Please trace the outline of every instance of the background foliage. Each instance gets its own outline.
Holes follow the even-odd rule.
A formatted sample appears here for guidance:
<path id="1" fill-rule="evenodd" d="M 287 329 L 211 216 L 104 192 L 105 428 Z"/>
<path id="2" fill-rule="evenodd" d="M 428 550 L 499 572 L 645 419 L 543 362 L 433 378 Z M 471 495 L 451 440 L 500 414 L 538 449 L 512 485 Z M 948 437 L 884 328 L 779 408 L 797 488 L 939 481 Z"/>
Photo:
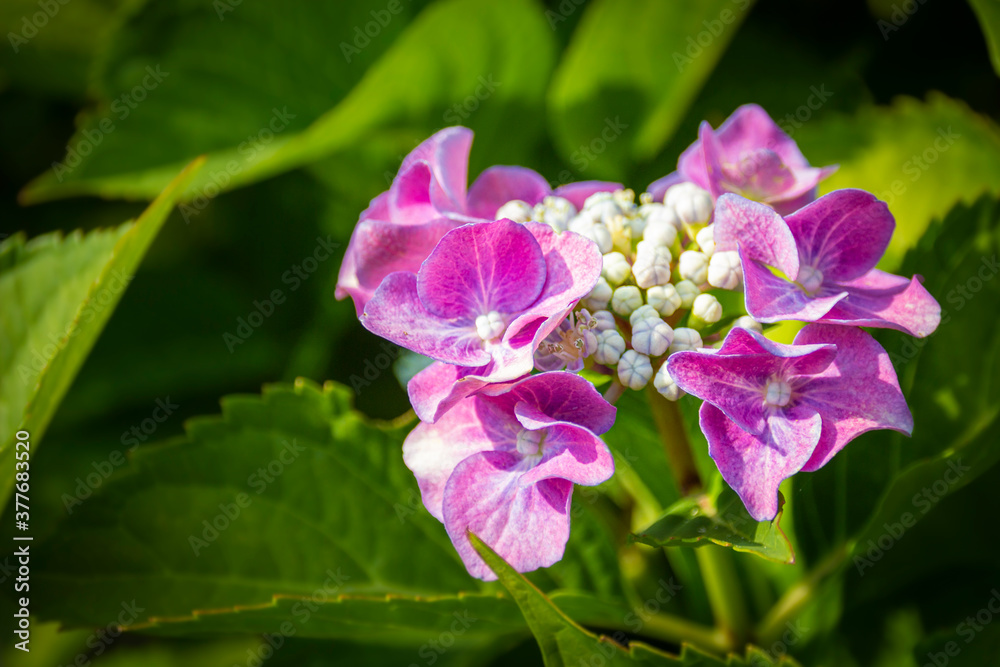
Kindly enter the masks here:
<path id="1" fill-rule="evenodd" d="M 1000 584 L 996 495 L 998 446 L 1000 179 L 1000 21 L 996 2 L 712 0 L 435 0 L 281 3 L 210 1 L 8 0 L 0 5 L 0 192 L 0 508 L 13 481 L 12 433 L 25 424 L 33 433 L 31 509 L 33 649 L 29 656 L 0 646 L 4 665 L 249 665 L 444 665 L 621 663 L 711 665 L 728 663 L 679 643 L 659 611 L 709 625 L 713 618 L 694 549 L 734 549 L 735 595 L 745 599 L 757 648 L 727 664 L 777 665 L 788 652 L 802 665 L 917 667 L 942 654 L 951 666 L 1000 664 L 1000 626 L 981 615 Z M 475 130 L 469 177 L 492 164 L 524 164 L 558 183 L 591 178 L 618 180 L 638 190 L 671 170 L 703 118 L 716 125 L 743 102 L 759 102 L 796 140 L 812 163 L 842 165 L 823 188 L 864 187 L 887 201 L 899 224 L 883 268 L 921 274 L 946 311 L 940 330 L 924 343 L 887 331 L 878 336 L 893 358 L 917 422 L 914 439 L 883 431 L 865 435 L 821 471 L 786 482 L 781 528 L 748 524 L 691 428 L 698 468 L 710 484 L 703 504 L 680 499 L 642 395 L 623 398 L 618 424 L 607 437 L 620 470 L 612 482 L 576 493 L 572 536 L 565 561 L 526 579 L 506 570 L 500 583 L 482 584 L 467 577 L 441 526 L 421 508 L 414 481 L 398 456 L 408 404 L 390 363 L 398 354 L 359 327 L 350 304 L 332 299 L 338 263 L 359 213 L 389 182 L 408 150 L 443 125 L 463 124 Z M 7 506 L 0 524 L 0 616 L 10 619 L 13 509 Z M 640 640 L 626 654 L 596 637 L 617 633 Z M 98 630 L 118 621 L 125 609 L 128 629 L 115 639 Z M 686 397 L 681 408 L 690 418 L 698 404 Z"/>

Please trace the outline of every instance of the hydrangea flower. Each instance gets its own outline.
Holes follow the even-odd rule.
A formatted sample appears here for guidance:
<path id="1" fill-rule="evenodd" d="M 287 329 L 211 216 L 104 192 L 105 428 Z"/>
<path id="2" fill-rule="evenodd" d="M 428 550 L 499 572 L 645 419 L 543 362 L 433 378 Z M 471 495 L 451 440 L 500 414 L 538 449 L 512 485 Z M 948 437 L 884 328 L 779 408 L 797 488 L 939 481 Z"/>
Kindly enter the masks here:
<path id="1" fill-rule="evenodd" d="M 613 456 L 598 436 L 608 430 L 615 420 L 615 408 L 605 401 L 589 382 L 569 372 L 555 371 L 532 376 L 511 385 L 493 388 L 492 392 L 465 398 L 434 424 L 418 423 L 403 445 L 404 461 L 417 478 L 425 508 L 441 521 L 471 575 L 487 581 L 497 578 L 470 544 L 466 531 L 473 532 L 521 573 L 554 564 L 562 558 L 570 529 L 570 504 L 574 484 L 593 486 L 608 480 L 614 473 Z"/>
<path id="2" fill-rule="evenodd" d="M 562 323 L 576 303 L 593 289 L 601 272 L 602 258 L 594 243 L 572 232 L 557 233 L 543 223 L 521 224 L 505 219 L 461 226 L 446 233 L 416 273 L 395 272 L 385 278 L 365 308 L 360 320 L 368 330 L 401 346 L 439 361 L 423 371 L 410 382 L 410 399 L 420 419 L 434 421 L 455 402 L 490 383 L 511 381 L 531 372 L 534 365 L 533 356 L 540 343 Z"/>
<path id="3" fill-rule="evenodd" d="M 751 515 L 759 521 L 774 519 L 778 510 L 779 483 L 799 471 L 817 471 L 856 436 L 873 429 L 893 429 L 909 435 L 914 424 L 887 353 L 869 334 L 857 328 L 812 323 L 801 329 L 792 346 L 773 342 L 757 332 L 738 327 L 731 330 L 718 352 L 678 352 L 668 359 L 667 370 L 679 388 L 704 400 L 700 413 L 700 425 L 707 438 L 710 453 L 727 483 L 738 493 Z"/>
<path id="4" fill-rule="evenodd" d="M 816 198 L 817 184 L 836 170 L 836 166 L 820 168 L 811 167 L 794 142 L 769 116 L 759 105 L 749 104 L 739 107 L 716 131 L 704 120 L 699 129 L 699 138 L 679 158 L 677 171 L 651 184 L 648 189 L 655 199 L 661 199 L 672 185 L 684 182 L 692 182 L 710 193 L 716 199 L 726 192 L 737 193 L 751 199 L 769 204 L 782 214 L 790 213 Z"/>
<path id="5" fill-rule="evenodd" d="M 715 238 L 718 251 L 739 250 L 744 274 L 746 310 L 756 321 L 769 323 L 784 320 L 813 321 L 897 329 L 918 337 L 928 336 L 940 323 L 940 306 L 915 277 L 907 279 L 874 268 L 888 246 L 895 224 L 886 204 L 869 193 L 854 188 L 831 192 L 784 219 L 768 207 L 728 193 L 720 198 L 715 213 Z M 774 275 L 768 267 L 776 268 L 793 281 Z"/>
<path id="6" fill-rule="evenodd" d="M 442 237 L 453 228 L 468 223 L 494 220 L 499 207 L 512 199 L 519 199 L 533 205 L 549 194 L 561 195 L 579 208 L 592 193 L 620 189 L 618 184 L 593 181 L 573 183 L 552 190 L 538 173 L 522 167 L 495 166 L 484 171 L 467 191 L 468 159 L 474 132 L 465 127 L 449 127 L 438 132 L 416 147 L 404 160 L 389 190 L 377 196 L 362 214 L 350 241 L 338 278 L 336 293 L 338 299 L 352 297 L 359 317 L 383 279 L 393 272 L 403 271 L 415 273 Z"/>

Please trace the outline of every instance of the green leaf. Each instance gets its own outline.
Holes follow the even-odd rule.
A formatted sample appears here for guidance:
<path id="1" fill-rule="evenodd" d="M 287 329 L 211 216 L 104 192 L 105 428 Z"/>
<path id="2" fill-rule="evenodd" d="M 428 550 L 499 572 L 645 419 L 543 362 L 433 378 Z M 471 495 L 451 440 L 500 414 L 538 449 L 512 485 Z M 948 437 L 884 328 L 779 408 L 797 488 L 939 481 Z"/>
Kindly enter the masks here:
<path id="1" fill-rule="evenodd" d="M 794 554 L 790 543 L 780 527 L 782 509 L 772 522 L 758 522 L 749 515 L 737 494 L 722 483 L 722 491 L 716 495 L 704 494 L 683 498 L 671 506 L 654 524 L 632 536 L 635 540 L 654 547 L 687 546 L 699 547 L 710 543 L 732 548 L 736 551 L 751 553 L 768 559 L 784 563 L 794 563 Z"/>
<path id="2" fill-rule="evenodd" d="M 279 632 L 287 622 L 299 637 L 334 638 L 418 646 L 465 618 L 460 643 L 477 646 L 500 637 L 524 632 L 524 624 L 511 600 L 496 595 L 497 586 L 470 578 L 440 523 L 422 508 L 416 482 L 402 461 L 400 446 L 408 425 L 375 424 L 349 408 L 349 391 L 330 382 L 323 388 L 301 380 L 294 385 L 267 386 L 262 396 L 235 396 L 224 399 L 222 417 L 194 419 L 187 424 L 187 437 L 135 451 L 131 463 L 102 485 L 93 498 L 69 502 L 70 516 L 33 550 L 33 601 L 38 618 L 58 620 L 67 626 L 102 624 L 121 613 L 122 600 L 140 607 L 128 625 L 131 630 L 170 635 Z M 599 600 L 583 588 L 592 586 L 609 599 L 620 589 L 604 546 L 588 550 L 581 540 L 608 540 L 585 520 L 564 563 L 552 570 L 556 582 L 576 587 L 559 595 L 573 614 L 595 622 L 622 615 L 622 606 Z M 387 640 L 385 627 L 395 628 Z"/>
<path id="3" fill-rule="evenodd" d="M 1000 4 L 994 0 L 969 0 L 970 4 L 977 15 L 988 45 L 992 63 L 995 72 L 1000 75 Z"/>
<path id="4" fill-rule="evenodd" d="M 552 34 L 533 0 L 445 0 L 426 8 L 404 31 L 406 4 L 350 63 L 346 55 L 363 26 L 373 20 L 368 10 L 386 12 L 385 3 L 314 3 L 288 8 L 265 3 L 245 3 L 219 21 L 211 2 L 150 3 L 125 25 L 114 44 L 101 78 L 102 103 L 96 114 L 89 115 L 69 145 L 75 147 L 95 135 L 102 138 L 74 169 L 56 168 L 28 185 L 21 197 L 30 202 L 91 193 L 105 197 L 146 198 L 158 191 L 178 164 L 199 153 L 208 153 L 207 167 L 184 193 L 193 215 L 218 193 L 306 165 L 366 141 L 374 130 L 397 124 L 417 124 L 428 133 L 442 125 L 467 124 L 477 131 L 477 144 L 491 161 L 501 162 L 519 142 L 532 143 L 539 129 L 523 111 L 540 105 L 554 57 Z M 170 73 L 132 110 L 116 98 L 142 81 L 148 67 Z M 453 105 L 471 99 L 476 103 L 473 112 Z M 261 40 L 258 34 L 278 34 L 281 39 Z M 114 131 L 100 131 L 100 123 L 110 123 Z M 386 50 L 369 68 L 364 65 Z"/>
<path id="5" fill-rule="evenodd" d="M 620 176 L 633 160 L 648 160 L 663 148 L 749 10 L 752 0 L 712 0 L 697 3 L 665 2 L 654 0 L 597 0 L 587 8 L 558 67 L 549 94 L 549 125 L 560 151 L 581 173 L 589 169 L 597 176 Z"/>
<path id="6" fill-rule="evenodd" d="M 963 103 L 935 93 L 925 102 L 901 96 L 890 106 L 863 106 L 855 115 L 829 114 L 803 125 L 793 136 L 812 164 L 840 164 L 840 169 L 820 185 L 823 192 L 849 187 L 867 190 L 887 202 L 898 224 L 881 267 L 888 270 L 898 267 L 906 251 L 916 245 L 932 219 L 945 215 L 958 202 L 971 202 L 985 192 L 1000 193 L 1000 132 L 991 120 L 972 111 Z"/>
<path id="7" fill-rule="evenodd" d="M 560 609 L 555 600 L 548 598 L 521 574 L 516 571 L 475 535 L 470 532 L 470 540 L 478 552 L 497 575 L 500 581 L 516 602 L 539 645 L 546 667 L 570 667 L 580 664 L 622 665 L 641 664 L 681 667 L 743 666 L 745 662 L 733 654 L 724 660 L 702 651 L 686 643 L 682 643 L 680 656 L 669 655 L 638 641 L 629 641 L 627 649 L 621 644 L 628 638 L 624 632 L 616 632 L 613 637 L 593 634 L 576 623 Z M 777 665 L 792 667 L 796 664 L 788 658 L 776 663 L 765 653 L 751 646 L 746 654 L 750 665 L 763 667 Z M 692 638 L 697 634 L 717 650 L 723 641 L 714 631 L 688 629 Z M 689 624 L 685 621 L 675 620 L 679 629 Z"/>
<path id="8" fill-rule="evenodd" d="M 202 161 L 196 161 L 179 174 L 136 221 L 112 230 L 96 231 L 86 236 L 77 232 L 64 238 L 58 234 L 45 235 L 26 242 L 23 236 L 16 236 L 0 244 L 0 300 L 4 305 L 0 320 L 0 436 L 0 509 L 6 501 L 14 481 L 14 452 L 15 432 L 23 430 L 30 433 L 30 449 L 36 449 L 59 404 L 115 308 L 147 250 L 169 214 L 181 192 L 199 170 Z"/>

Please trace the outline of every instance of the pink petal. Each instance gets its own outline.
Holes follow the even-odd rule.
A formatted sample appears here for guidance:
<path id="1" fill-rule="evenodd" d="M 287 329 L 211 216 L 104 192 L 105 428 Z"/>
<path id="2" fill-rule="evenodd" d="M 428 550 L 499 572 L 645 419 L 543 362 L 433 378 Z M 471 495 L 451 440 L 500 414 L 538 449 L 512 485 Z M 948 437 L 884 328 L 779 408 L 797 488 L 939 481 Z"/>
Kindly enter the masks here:
<path id="1" fill-rule="evenodd" d="M 873 268 L 885 252 L 894 229 L 895 222 L 886 204 L 871 194 L 858 189 L 844 189 L 827 194 L 789 216 L 786 221 L 796 241 L 802 263 L 817 268 L 822 272 L 825 282 L 840 283 L 858 278 Z"/>
<path id="2" fill-rule="evenodd" d="M 426 223 L 410 225 L 399 225 L 379 219 L 363 217 L 353 233 L 340 270 L 335 296 L 339 299 L 349 296 L 353 298 L 358 316 L 363 312 L 366 304 L 385 277 L 394 272 L 401 271 L 416 273 L 420 266 L 446 232 L 454 228 L 457 223 L 445 218 L 438 218 Z"/>
<path id="3" fill-rule="evenodd" d="M 417 276 L 411 273 L 397 272 L 385 278 L 366 307 L 360 318 L 362 325 L 372 332 L 403 347 L 440 361 L 465 366 L 482 366 L 491 360 L 472 321 L 443 319 L 427 310 L 418 296 Z"/>
<path id="4" fill-rule="evenodd" d="M 407 386 L 408 397 L 417 416 L 421 421 L 433 423 L 437 421 L 464 398 L 471 396 L 489 385 L 488 381 L 483 379 L 483 374 L 489 374 L 490 365 L 479 367 L 462 367 L 438 362 L 434 362 L 411 378 Z"/>
<path id="5" fill-rule="evenodd" d="M 553 422 L 566 422 L 580 425 L 598 435 L 607 432 L 615 422 L 616 408 L 606 401 L 591 382 L 571 372 L 556 371 L 533 375 L 518 382 L 509 389 L 506 399 L 510 401 L 512 406 L 518 403 L 525 403 L 533 406 Z"/>
<path id="6" fill-rule="evenodd" d="M 547 261 L 533 234 L 522 225 L 506 219 L 493 222 L 472 224 L 456 228 L 444 236 L 422 266 L 417 279 L 417 288 L 421 301 L 428 311 L 441 318 L 467 318 L 474 321 L 476 317 L 494 311 L 504 314 L 517 313 L 535 302 L 546 284 Z"/>
<path id="7" fill-rule="evenodd" d="M 536 204 L 551 192 L 548 182 L 539 174 L 528 168 L 516 166 L 493 166 L 483 171 L 470 188 L 468 196 L 468 211 L 469 215 L 488 220 L 494 220 L 500 207 L 512 200 L 521 200 L 531 205 Z"/>
<path id="8" fill-rule="evenodd" d="M 573 424 L 563 423 L 550 423 L 542 428 L 547 428 L 542 461 L 521 476 L 519 483 L 522 486 L 532 485 L 547 479 L 563 479 L 579 485 L 595 486 L 604 482 L 612 477 L 615 469 L 613 456 L 607 446 L 602 440 L 585 428 Z M 534 409 L 519 403 L 522 412 L 530 412 Z"/>
<path id="9" fill-rule="evenodd" d="M 417 162 L 425 162 L 433 177 L 433 182 L 429 183 L 428 198 L 431 204 L 439 211 L 465 212 L 468 173 L 468 160 L 474 133 L 466 127 L 450 127 L 437 132 L 414 149 L 404 160 L 400 168 L 401 174 Z"/>
<path id="10" fill-rule="evenodd" d="M 778 510 L 778 489 L 782 481 L 798 472 L 809 459 L 820 438 L 821 430 L 821 419 L 819 414 L 810 408 L 799 406 L 771 415 L 766 423 L 768 427 L 761 436 L 755 436 L 742 430 L 719 409 L 706 402 L 702 404 L 700 411 L 700 425 L 708 440 L 710 456 L 714 459 L 724 479 L 739 495 L 751 516 L 758 521 L 774 520 Z"/>
<path id="11" fill-rule="evenodd" d="M 796 344 L 832 343 L 838 347 L 835 361 L 823 373 L 801 380 L 796 389 L 803 403 L 818 411 L 823 417 L 823 431 L 818 445 L 803 470 L 813 471 L 822 467 L 849 442 L 862 433 L 876 429 L 893 429 L 910 436 L 913 426 L 913 419 L 899 386 L 896 374 L 887 353 L 869 334 L 858 328 L 821 324 L 810 324 L 801 330 L 795 340 Z"/>
<path id="12" fill-rule="evenodd" d="M 625 188 L 622 184 L 618 183 L 599 181 L 593 180 L 591 181 L 582 181 L 569 183 L 556 188 L 553 194 L 564 198 L 571 202 L 578 210 L 582 209 L 587 198 L 594 194 L 602 192 L 613 192 Z"/>
<path id="13" fill-rule="evenodd" d="M 510 353 L 520 350 L 530 350 L 532 355 L 542 340 L 557 327 L 576 304 L 592 290 L 600 276 L 603 259 L 596 243 L 574 232 L 556 232 L 544 223 L 528 223 L 522 226 L 534 236 L 545 258 L 546 272 L 546 281 L 536 301 L 522 312 L 507 328 L 503 340 Z"/>
<path id="14" fill-rule="evenodd" d="M 935 331 L 941 320 L 941 306 L 915 276 L 910 280 L 874 269 L 859 279 L 838 286 L 846 291 L 847 297 L 838 303 L 822 318 L 822 322 L 896 329 L 920 338 L 926 337 Z"/>
<path id="15" fill-rule="evenodd" d="M 770 207 L 733 194 L 725 194 L 718 198 L 714 215 L 714 233 L 716 252 L 742 250 L 745 256 L 778 269 L 792 281 L 797 277 L 799 269 L 799 254 L 794 236 L 785 221 Z"/>
<path id="16" fill-rule="evenodd" d="M 809 296 L 795 284 L 777 276 L 760 263 L 749 259 L 741 248 L 740 253 L 744 275 L 745 295 L 745 306 L 748 313 L 756 320 L 767 323 L 788 320 L 815 321 L 823 317 L 839 302 L 847 296 L 847 291 L 822 291 L 816 296 Z"/>
<path id="17" fill-rule="evenodd" d="M 471 399 L 461 401 L 435 424 L 420 423 L 410 432 L 403 445 L 403 460 L 416 477 L 421 492 L 423 504 L 434 517 L 443 522 L 442 501 L 446 482 L 461 461 L 480 451 L 490 451 L 497 448 L 497 443 L 486 430 L 477 413 L 476 400 Z M 516 443 L 516 432 L 512 427 L 511 434 Z"/>
<path id="18" fill-rule="evenodd" d="M 394 180 L 388 194 L 387 205 L 389 213 L 388 219 L 399 225 L 419 224 L 441 216 L 441 211 L 431 202 L 431 186 L 433 175 L 428 164 L 424 162 L 417 162 L 401 168 Z"/>
<path id="19" fill-rule="evenodd" d="M 444 524 L 453 543 L 471 575 L 487 581 L 497 578 L 470 544 L 466 533 L 472 531 L 518 571 L 525 572 L 552 565 L 563 557 L 570 527 L 570 505 L 573 486 L 569 481 L 552 479 L 523 487 L 518 480 L 526 470 L 520 455 L 493 451 L 475 454 L 460 462 L 446 484 L 444 495 Z"/>
<path id="20" fill-rule="evenodd" d="M 675 171 L 655 181 L 648 186 L 647 190 L 652 196 L 655 201 L 662 202 L 667 190 L 674 185 L 678 184 L 687 180 L 679 171 Z"/>

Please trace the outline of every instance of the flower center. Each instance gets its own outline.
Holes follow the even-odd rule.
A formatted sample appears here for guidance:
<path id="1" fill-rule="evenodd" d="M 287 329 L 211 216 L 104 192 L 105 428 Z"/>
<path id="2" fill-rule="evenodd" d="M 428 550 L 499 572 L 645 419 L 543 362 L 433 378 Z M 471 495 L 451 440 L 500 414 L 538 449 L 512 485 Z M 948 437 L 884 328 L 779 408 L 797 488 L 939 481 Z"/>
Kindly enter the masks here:
<path id="1" fill-rule="evenodd" d="M 518 433 L 516 446 L 519 453 L 524 456 L 541 456 L 546 434 L 545 430 L 531 430 L 523 429 Z"/>
<path id="2" fill-rule="evenodd" d="M 504 333 L 506 326 L 501 315 L 496 311 L 491 311 L 487 314 L 478 316 L 475 321 L 476 330 L 481 339 L 485 342 L 490 342 L 496 340 Z"/>
<path id="3" fill-rule="evenodd" d="M 791 398 L 791 388 L 789 384 L 783 380 L 777 379 L 773 379 L 768 382 L 765 389 L 765 394 L 764 401 L 766 405 L 774 407 L 782 407 L 788 404 Z"/>
<path id="4" fill-rule="evenodd" d="M 805 265 L 801 265 L 797 276 L 796 281 L 804 290 L 811 295 L 816 293 L 822 285 L 823 281 L 823 275 L 821 271 L 813 266 Z"/>
<path id="5" fill-rule="evenodd" d="M 579 322 L 572 312 L 563 325 L 552 332 L 539 346 L 539 353 L 554 355 L 568 364 L 585 358 L 595 350 L 596 338 L 590 330 L 597 326 L 597 321 L 586 314 L 580 313 Z"/>

